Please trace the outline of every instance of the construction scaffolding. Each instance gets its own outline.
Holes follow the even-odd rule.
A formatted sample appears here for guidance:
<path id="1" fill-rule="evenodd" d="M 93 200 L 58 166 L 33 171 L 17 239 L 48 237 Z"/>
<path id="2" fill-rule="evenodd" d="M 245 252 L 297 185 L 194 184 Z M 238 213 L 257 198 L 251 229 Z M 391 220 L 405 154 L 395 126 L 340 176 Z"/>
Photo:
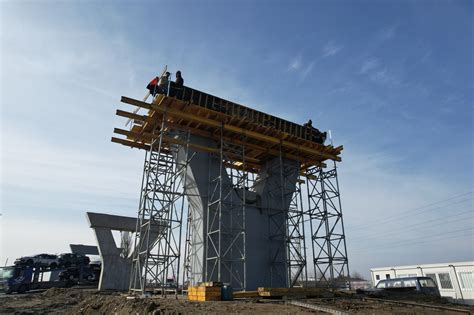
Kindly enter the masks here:
<path id="1" fill-rule="evenodd" d="M 166 294 L 165 288 L 169 288 L 171 283 L 176 284 L 179 278 L 180 268 L 182 225 L 182 221 L 185 204 L 186 190 L 186 173 L 188 162 L 188 147 L 165 143 L 164 137 L 171 134 L 175 137 L 189 138 L 189 133 L 182 133 L 166 128 L 166 116 L 163 116 L 162 123 L 154 126 L 150 142 L 149 150 L 146 151 L 138 216 L 130 283 L 130 291 L 136 291 L 144 294 L 146 290 L 161 290 L 161 293 Z M 175 159 L 180 154 L 184 154 L 180 150 L 185 152 L 184 164 Z M 159 235 L 153 235 L 152 227 L 160 227 Z"/>
<path id="2" fill-rule="evenodd" d="M 246 285 L 245 268 L 245 216 L 246 192 L 248 188 L 248 171 L 246 170 L 245 147 L 224 140 L 222 128 L 220 132 L 219 154 L 213 158 L 218 158 L 219 172 L 213 175 L 209 171 L 209 179 L 210 185 L 207 212 L 207 227 L 206 273 L 205 277 L 206 281 L 215 281 L 227 283 L 237 283 L 235 290 L 245 290 Z M 221 268 L 225 268 L 227 277 L 222 276 Z M 239 160 L 236 166 L 236 156 Z"/>
<path id="3" fill-rule="evenodd" d="M 133 123 L 131 130 L 115 129 L 115 133 L 125 135 L 126 139 L 112 137 L 112 141 L 134 148 L 146 150 L 130 290 L 143 293 L 149 290 L 166 291 L 172 281 L 177 283 L 178 279 L 186 286 L 202 281 L 215 281 L 232 284 L 235 290 L 244 290 L 261 283 L 250 277 L 261 276 L 262 286 L 285 286 L 289 287 L 313 285 L 307 274 L 314 270 L 316 286 L 336 286 L 349 275 L 349 271 L 336 166 L 342 148 L 316 143 L 307 138 L 302 127 L 233 103 L 222 102 L 217 105 L 209 101 L 209 95 L 190 89 L 176 96 L 158 95 L 151 104 L 123 97 L 122 102 L 147 110 L 146 114 L 117 110 L 117 115 L 131 119 Z M 267 216 L 267 227 L 259 226 L 261 233 L 255 233 L 255 224 L 247 217 L 256 213 Z M 200 157 L 207 161 L 207 177 L 204 181 L 200 168 L 205 168 L 202 163 L 192 166 L 195 154 L 206 154 Z M 266 268 L 252 256 L 259 252 L 253 243 L 260 244 L 265 252 Z M 150 225 L 161 225 L 163 232 L 155 238 L 151 233 Z M 263 235 L 264 243 L 257 243 L 255 235 Z M 189 204 L 192 197 L 200 198 L 194 201 L 192 211 Z M 245 113 L 242 118 L 229 112 Z M 327 159 L 335 166 L 327 168 Z M 270 125 L 257 122 L 271 120 Z M 182 99 L 184 95 L 190 95 L 188 100 Z M 195 180 L 187 183 L 188 178 Z"/>
<path id="4" fill-rule="evenodd" d="M 307 189 L 308 207 L 305 212 L 309 218 L 311 233 L 313 265 L 317 286 L 326 286 L 331 287 L 337 279 L 342 279 L 346 278 L 350 275 L 348 262 L 344 228 L 336 164 L 334 163 L 332 168 L 326 169 L 317 166 L 308 168 L 306 184 Z"/>
<path id="5" fill-rule="evenodd" d="M 299 180 L 297 183 L 296 190 L 292 196 L 287 215 L 287 245 L 288 282 L 291 287 L 295 287 L 302 286 L 306 283 L 308 278 L 306 264 L 306 250 L 305 227 L 305 218 L 303 206 L 302 185 L 303 181 Z"/>

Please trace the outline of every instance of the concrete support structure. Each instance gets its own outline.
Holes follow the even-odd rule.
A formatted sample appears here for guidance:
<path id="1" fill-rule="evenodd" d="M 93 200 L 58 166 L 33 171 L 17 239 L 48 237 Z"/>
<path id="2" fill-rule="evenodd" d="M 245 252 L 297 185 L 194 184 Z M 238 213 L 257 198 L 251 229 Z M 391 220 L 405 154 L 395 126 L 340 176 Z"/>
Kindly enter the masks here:
<path id="1" fill-rule="evenodd" d="M 130 281 L 131 263 L 131 257 L 121 257 L 121 249 L 117 246 L 113 237 L 112 231 L 122 231 L 135 233 L 136 229 L 137 219 L 135 218 L 113 215 L 98 213 L 87 212 L 86 214 L 91 228 L 93 229 L 97 240 L 98 248 L 102 263 L 100 281 L 99 279 L 98 291 L 111 289 L 116 290 L 128 290 Z M 154 231 L 152 239 L 155 240 L 158 235 L 158 227 Z"/>
<path id="2" fill-rule="evenodd" d="M 250 290 L 265 286 L 284 287 L 288 285 L 288 276 L 286 252 L 286 217 L 291 198 L 296 188 L 299 166 L 297 162 L 276 157 L 265 162 L 252 187 L 236 186 L 225 170 L 221 173 L 220 156 L 200 151 L 195 151 L 190 148 L 190 159 L 186 174 L 186 190 L 191 218 L 190 227 L 191 246 L 189 250 L 191 275 L 188 279 L 191 285 L 204 281 L 219 281 L 229 283 L 235 288 Z M 217 146 L 215 141 L 196 136 L 192 136 L 189 142 L 210 147 Z M 217 217 L 217 203 L 221 204 L 220 217 Z M 216 190 L 221 190 L 220 199 L 216 198 Z M 242 232 L 241 223 L 243 219 L 246 231 Z M 182 162 L 183 153 L 177 156 L 178 161 Z M 243 233 L 242 239 L 238 233 Z M 218 180 L 220 184 L 214 184 Z M 240 217 L 241 212 L 244 218 Z"/>
<path id="3" fill-rule="evenodd" d="M 70 244 L 71 253 L 77 254 L 88 255 L 99 255 L 98 247 L 97 246 L 78 244 Z"/>
<path id="4" fill-rule="evenodd" d="M 324 134 L 308 126 L 302 126 L 219 98 L 184 86 L 179 95 L 157 95 L 151 104 L 125 97 L 121 101 L 147 110 L 145 115 L 117 109 L 117 115 L 128 119 L 134 123 L 129 131 L 117 127 L 114 132 L 127 138 L 112 137 L 112 141 L 129 147 L 146 150 L 138 218 L 136 243 L 141 248 L 133 259 L 134 265 L 130 291 L 143 294 L 147 291 L 169 287 L 171 277 L 185 285 L 208 281 L 218 281 L 231 284 L 235 290 L 253 290 L 260 286 L 283 287 L 302 286 L 307 278 L 308 266 L 312 266 L 318 276 L 317 286 L 332 286 L 336 284 L 334 280 L 349 275 L 347 255 L 337 174 L 335 162 L 341 161 L 342 146 L 324 145 Z M 152 248 L 148 247 L 149 235 L 149 223 L 159 220 L 165 229 Z M 185 241 L 181 242 L 183 222 L 187 222 Z M 334 167 L 328 167 L 327 161 L 334 161 Z M 180 275 L 182 264 L 184 268 L 182 281 Z M 311 241 L 311 246 L 306 246 L 306 240 Z M 184 254 L 184 265 L 180 259 Z M 306 194 L 304 202 L 302 192 Z"/>

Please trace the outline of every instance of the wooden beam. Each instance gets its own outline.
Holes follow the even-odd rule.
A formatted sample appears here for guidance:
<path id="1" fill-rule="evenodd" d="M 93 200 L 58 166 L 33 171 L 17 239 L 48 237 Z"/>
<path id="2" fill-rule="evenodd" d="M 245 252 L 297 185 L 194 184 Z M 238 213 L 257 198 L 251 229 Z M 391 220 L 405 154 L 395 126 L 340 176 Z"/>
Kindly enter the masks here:
<path id="1" fill-rule="evenodd" d="M 148 145 L 135 142 L 129 140 L 112 137 L 111 140 L 112 142 L 117 143 L 134 148 L 149 150 L 150 148 L 150 146 Z"/>
<path id="2" fill-rule="evenodd" d="M 259 152 L 259 154 L 269 154 L 275 156 L 279 156 L 280 152 L 277 150 L 269 148 L 265 146 L 254 144 L 241 140 L 223 136 L 223 140 L 229 142 L 234 143 L 241 146 L 252 149 Z M 190 132 L 193 134 L 199 135 L 207 138 L 211 138 L 217 141 L 220 140 L 220 136 L 215 135 L 210 132 L 195 128 L 181 125 L 177 122 L 167 121 L 166 124 L 168 126 L 172 126 L 177 129 Z M 299 156 L 291 154 L 286 152 L 282 152 L 282 157 L 287 158 L 301 162 L 301 163 L 310 162 L 317 165 L 322 167 L 326 167 L 326 164 L 314 159 L 309 159 Z"/>
<path id="3" fill-rule="evenodd" d="M 127 118 L 133 119 L 135 120 L 146 121 L 150 119 L 150 117 L 145 115 L 141 115 L 125 111 L 117 109 L 116 111 L 116 115 Z"/>
<path id="4" fill-rule="evenodd" d="M 188 145 L 192 148 L 197 150 L 215 154 L 219 154 L 220 150 L 216 148 L 213 148 L 197 144 L 191 143 L 187 143 L 183 140 L 167 136 L 163 136 L 163 143 L 169 143 L 178 144 L 184 146 Z M 115 133 L 124 135 L 133 139 L 143 141 L 149 141 L 158 136 L 147 132 L 145 132 L 142 134 L 136 132 L 124 130 L 123 129 L 115 128 L 114 131 Z M 246 162 L 254 163 L 258 165 L 261 162 L 257 159 L 251 158 L 246 158 Z M 241 160 L 242 157 L 232 153 L 224 153 L 227 155 L 237 160 Z"/>

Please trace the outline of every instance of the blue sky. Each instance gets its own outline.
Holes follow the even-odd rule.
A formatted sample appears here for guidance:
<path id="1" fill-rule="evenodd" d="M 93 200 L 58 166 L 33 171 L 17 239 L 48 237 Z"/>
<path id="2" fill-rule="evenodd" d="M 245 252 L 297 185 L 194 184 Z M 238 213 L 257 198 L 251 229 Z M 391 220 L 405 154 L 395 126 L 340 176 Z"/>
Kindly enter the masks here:
<path id="1" fill-rule="evenodd" d="M 1 160 L 1 232 L 0 262 L 40 251 L 65 252 L 69 243 L 94 243 L 84 215 L 85 210 L 134 216 L 137 208 L 143 153 L 110 143 L 113 128 L 125 123 L 113 114 L 116 108 L 128 108 L 119 102 L 121 95 L 137 98 L 144 97 L 146 83 L 166 65 L 173 71 L 182 70 L 186 85 L 301 123 L 310 118 L 319 129 L 332 131 L 335 143 L 345 147 L 339 171 L 351 269 L 367 274 L 368 268 L 387 265 L 429 263 L 474 259 L 473 238 L 473 118 L 472 3 L 468 1 L 270 1 L 131 2 L 87 1 L 73 3 L 66 1 L 4 1 L 0 4 L 1 16 L 0 44 Z M 378 236 L 391 230 L 386 239 Z"/>

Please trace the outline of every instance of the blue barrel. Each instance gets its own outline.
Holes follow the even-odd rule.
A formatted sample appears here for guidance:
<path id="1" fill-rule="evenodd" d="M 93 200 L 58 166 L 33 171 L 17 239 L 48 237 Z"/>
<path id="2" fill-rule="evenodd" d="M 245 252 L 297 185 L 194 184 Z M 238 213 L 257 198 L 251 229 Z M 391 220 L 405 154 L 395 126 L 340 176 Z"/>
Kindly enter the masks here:
<path id="1" fill-rule="evenodd" d="M 221 300 L 224 301 L 232 301 L 233 299 L 233 288 L 228 284 L 223 284 L 221 288 Z"/>

